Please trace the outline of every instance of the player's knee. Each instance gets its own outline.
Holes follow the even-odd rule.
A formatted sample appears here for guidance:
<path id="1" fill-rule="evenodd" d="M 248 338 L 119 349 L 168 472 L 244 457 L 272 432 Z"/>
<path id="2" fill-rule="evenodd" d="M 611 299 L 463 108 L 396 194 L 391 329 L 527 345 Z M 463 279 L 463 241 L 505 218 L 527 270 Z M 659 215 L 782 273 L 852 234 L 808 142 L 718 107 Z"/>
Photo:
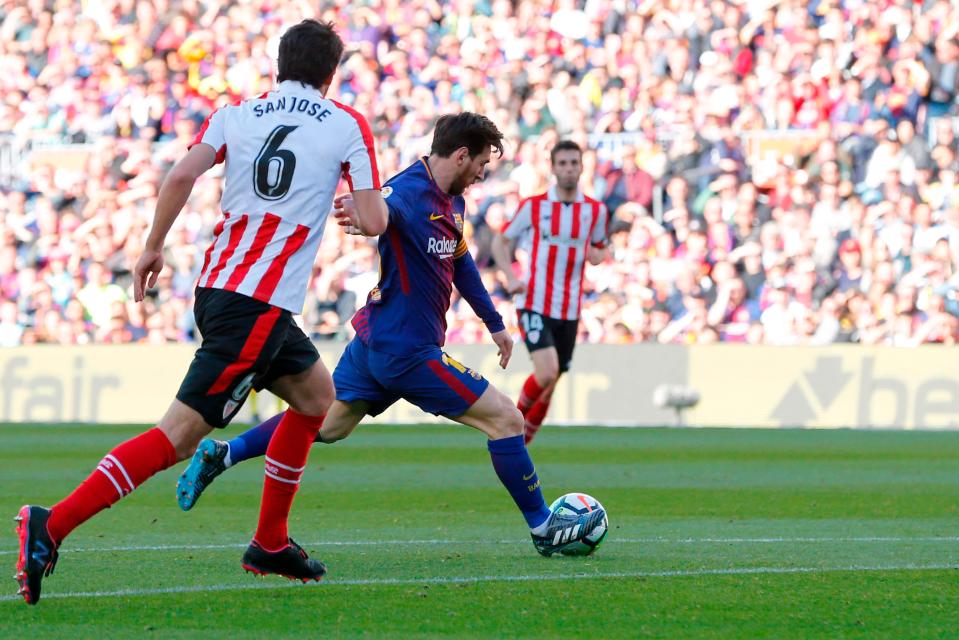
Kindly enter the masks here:
<path id="1" fill-rule="evenodd" d="M 499 418 L 497 421 L 497 425 L 500 431 L 499 437 L 511 437 L 523 434 L 525 421 L 522 414 L 512 402 L 508 400 L 502 404 Z"/>
<path id="2" fill-rule="evenodd" d="M 325 422 L 321 428 L 318 437 L 324 444 L 331 444 L 344 439 L 353 431 L 344 425 L 334 424 L 329 424 Z"/>
<path id="3" fill-rule="evenodd" d="M 549 365 L 542 368 L 541 370 L 536 372 L 535 376 L 539 385 L 544 388 L 550 387 L 556 383 L 560 374 L 559 368 Z"/>
<path id="4" fill-rule="evenodd" d="M 327 413 L 334 400 L 334 393 L 332 389 L 328 390 L 300 393 L 290 402 L 290 406 L 299 414 L 311 416 L 322 416 Z"/>
<path id="5" fill-rule="evenodd" d="M 195 422 L 187 420 L 174 423 L 161 423 L 159 427 L 167 437 L 174 448 L 178 460 L 183 460 L 189 458 L 194 454 L 199 443 L 209 433 L 210 429 L 202 419 Z"/>

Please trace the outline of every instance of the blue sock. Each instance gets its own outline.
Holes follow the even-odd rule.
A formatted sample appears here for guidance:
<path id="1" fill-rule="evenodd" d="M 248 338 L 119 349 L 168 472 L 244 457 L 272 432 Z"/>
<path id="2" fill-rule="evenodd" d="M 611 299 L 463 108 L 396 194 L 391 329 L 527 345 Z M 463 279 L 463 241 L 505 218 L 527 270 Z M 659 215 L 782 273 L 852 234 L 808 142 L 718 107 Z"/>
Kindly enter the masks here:
<path id="1" fill-rule="evenodd" d="M 226 461 L 228 467 L 248 459 L 264 456 L 272 436 L 286 412 L 284 411 L 270 418 L 227 442 L 229 451 Z M 323 442 L 319 431 L 314 442 Z"/>
<path id="2" fill-rule="evenodd" d="M 494 469 L 500 480 L 509 492 L 522 513 L 531 529 L 543 524 L 551 516 L 542 494 L 538 478 L 524 442 L 524 435 L 520 435 L 488 441 L 488 448 Z"/>
<path id="3" fill-rule="evenodd" d="M 245 460 L 265 455 L 270 440 L 285 412 L 282 412 L 253 427 L 229 441 L 229 467 Z"/>

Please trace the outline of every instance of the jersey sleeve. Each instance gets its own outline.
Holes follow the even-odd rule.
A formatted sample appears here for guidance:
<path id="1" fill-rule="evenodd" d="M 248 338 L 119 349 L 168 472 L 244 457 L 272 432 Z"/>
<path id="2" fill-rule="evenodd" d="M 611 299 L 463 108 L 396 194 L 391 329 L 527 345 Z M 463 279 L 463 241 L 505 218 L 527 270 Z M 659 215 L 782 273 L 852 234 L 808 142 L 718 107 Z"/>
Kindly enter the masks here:
<path id="1" fill-rule="evenodd" d="M 191 149 L 198 144 L 203 143 L 212 147 L 216 152 L 216 156 L 215 163 L 222 163 L 225 159 L 227 147 L 225 136 L 225 119 L 226 113 L 224 109 L 217 109 L 206 118 L 193 142 L 187 148 Z"/>
<path id="2" fill-rule="evenodd" d="M 470 306 L 487 327 L 491 334 L 505 330 L 505 326 L 502 317 L 496 309 L 483 283 L 476 265 L 468 251 L 460 254 L 458 247 L 454 267 L 453 283 Z M 465 246 L 465 243 L 461 241 L 461 246 Z"/>
<path id="3" fill-rule="evenodd" d="M 517 240 L 524 232 L 532 227 L 532 199 L 527 199 L 522 201 L 513 218 L 506 223 L 501 230 L 501 233 L 510 240 Z"/>
<path id="4" fill-rule="evenodd" d="M 464 238 L 460 238 L 457 245 L 456 249 L 453 255 L 454 259 L 458 259 L 469 253 L 469 251 L 467 243 Z"/>
<path id="5" fill-rule="evenodd" d="M 401 195 L 391 187 L 387 186 L 381 190 L 388 210 L 388 220 L 390 225 L 401 226 L 405 223 L 407 209 L 406 204 Z"/>
<path id="6" fill-rule="evenodd" d="M 348 182 L 351 191 L 380 188 L 379 173 L 376 160 L 373 135 L 370 127 L 365 117 L 355 110 L 345 105 L 335 103 L 349 115 L 352 120 L 346 146 L 342 167 L 343 178 Z"/>
<path id="7" fill-rule="evenodd" d="M 592 231 L 590 241 L 593 246 L 597 248 L 603 248 L 607 245 L 608 229 L 608 222 L 609 218 L 606 206 L 602 204 L 598 204 L 598 208 L 597 219 Z"/>

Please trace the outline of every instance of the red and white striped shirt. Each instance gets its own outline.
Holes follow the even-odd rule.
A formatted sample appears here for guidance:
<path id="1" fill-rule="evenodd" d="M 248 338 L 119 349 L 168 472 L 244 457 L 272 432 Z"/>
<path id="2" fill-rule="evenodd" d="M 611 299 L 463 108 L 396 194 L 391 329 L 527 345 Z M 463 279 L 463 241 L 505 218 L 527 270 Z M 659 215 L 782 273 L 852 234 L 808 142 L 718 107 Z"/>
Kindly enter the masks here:
<path id="1" fill-rule="evenodd" d="M 284 81 L 273 91 L 241 103 L 216 110 L 207 119 L 193 144 L 205 143 L 217 150 L 217 163 L 225 161 L 225 181 L 221 203 L 223 215 L 214 229 L 214 238 L 205 255 L 198 286 L 234 291 L 296 313 L 301 313 L 312 268 L 339 180 L 344 177 L 352 190 L 380 189 L 371 130 L 365 118 L 354 110 L 322 96 L 317 90 L 295 81 Z"/>
<path id="2" fill-rule="evenodd" d="M 551 187 L 548 192 L 523 200 L 513 219 L 504 226 L 502 232 L 507 238 L 518 240 L 530 257 L 526 282 L 526 292 L 515 297 L 517 308 L 527 309 L 555 319 L 574 320 L 579 319 L 583 274 L 589 246 L 604 247 L 607 233 L 607 212 L 603 204 L 578 192 L 573 203 L 564 203 L 557 199 L 555 187 Z"/>

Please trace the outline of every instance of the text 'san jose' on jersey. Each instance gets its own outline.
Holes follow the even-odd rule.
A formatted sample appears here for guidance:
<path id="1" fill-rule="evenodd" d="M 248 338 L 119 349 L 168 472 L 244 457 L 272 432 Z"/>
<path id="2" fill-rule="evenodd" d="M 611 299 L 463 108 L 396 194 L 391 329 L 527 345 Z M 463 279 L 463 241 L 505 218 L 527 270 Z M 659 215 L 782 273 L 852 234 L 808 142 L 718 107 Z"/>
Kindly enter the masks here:
<path id="1" fill-rule="evenodd" d="M 297 81 L 283 81 L 274 91 L 215 111 L 205 121 L 193 144 L 206 143 L 217 151 L 216 161 L 225 163 L 225 182 L 221 202 L 222 216 L 215 228 L 213 241 L 206 252 L 198 286 L 234 291 L 297 313 L 301 312 L 312 268 L 339 180 L 345 178 L 353 191 L 380 188 L 371 130 L 364 117 L 349 107 L 323 97 L 318 91 Z"/>

